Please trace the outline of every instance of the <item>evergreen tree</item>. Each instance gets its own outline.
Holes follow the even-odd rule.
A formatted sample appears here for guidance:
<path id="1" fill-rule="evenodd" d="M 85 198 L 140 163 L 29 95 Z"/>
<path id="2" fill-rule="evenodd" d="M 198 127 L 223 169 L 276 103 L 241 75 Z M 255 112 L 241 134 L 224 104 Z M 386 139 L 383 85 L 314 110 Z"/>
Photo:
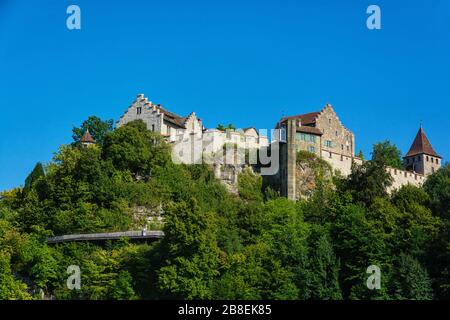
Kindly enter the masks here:
<path id="1" fill-rule="evenodd" d="M 418 261 L 409 255 L 401 253 L 396 260 L 395 265 L 394 274 L 392 278 L 392 282 L 393 298 L 396 299 L 419 300 L 431 300 L 433 296 L 431 285 L 431 281 L 426 270 L 422 267 Z"/>

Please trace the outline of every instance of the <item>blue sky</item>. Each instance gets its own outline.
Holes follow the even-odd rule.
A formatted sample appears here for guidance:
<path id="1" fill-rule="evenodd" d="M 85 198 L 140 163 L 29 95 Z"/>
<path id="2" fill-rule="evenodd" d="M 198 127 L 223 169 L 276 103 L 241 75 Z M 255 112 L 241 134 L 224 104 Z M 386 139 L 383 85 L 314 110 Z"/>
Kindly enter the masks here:
<path id="1" fill-rule="evenodd" d="M 446 0 L 407 0 L 389 1 L 335 0 L 285 1 L 281 0 L 173 1 L 144 1 L 42 0 L 37 3 L 23 0 L 0 0 L 0 191 L 21 185 L 37 161 L 49 162 L 60 144 L 71 143 L 71 130 L 90 115 L 117 120 L 139 92 L 143 93 L 152 101 L 182 115 L 195 111 L 209 128 L 229 121 L 238 127 L 272 128 L 282 114 L 289 115 L 319 110 L 327 103 L 331 103 L 346 126 L 355 133 L 357 147 L 368 156 L 373 143 L 389 138 L 406 154 L 422 120 L 426 132 L 434 147 L 445 159 L 449 160 L 450 94 L 450 2 Z M 366 28 L 366 8 L 371 4 L 378 4 L 382 11 L 382 29 L 374 32 Z M 82 30 L 70 32 L 66 27 L 66 9 L 72 3 L 81 7 Z"/>

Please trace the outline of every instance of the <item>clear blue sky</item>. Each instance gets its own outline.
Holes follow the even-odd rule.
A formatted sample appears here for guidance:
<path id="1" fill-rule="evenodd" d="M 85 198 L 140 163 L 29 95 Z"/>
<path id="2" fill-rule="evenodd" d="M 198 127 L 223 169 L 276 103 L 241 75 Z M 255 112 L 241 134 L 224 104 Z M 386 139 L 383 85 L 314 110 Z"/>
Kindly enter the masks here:
<path id="1" fill-rule="evenodd" d="M 289 1 L 277 0 L 136 1 L 50 0 L 44 1 L 0 0 L 0 191 L 20 185 L 37 161 L 49 162 L 60 144 L 71 142 L 71 130 L 90 115 L 117 120 L 138 93 L 144 93 L 152 101 L 182 115 L 195 110 L 207 127 L 230 122 L 240 127 L 272 128 L 282 114 L 288 115 L 319 110 L 327 103 L 331 103 L 346 126 L 356 134 L 356 144 L 368 157 L 373 143 L 389 138 L 405 153 L 409 147 L 422 121 L 426 132 L 434 147 L 445 159 L 449 160 L 450 94 L 450 0 L 398 0 L 394 1 L 332 0 Z M 382 31 L 371 31 L 366 28 L 366 8 L 371 4 L 378 4 L 382 11 Z M 71 4 L 79 5 L 82 12 L 82 31 L 69 31 L 66 27 L 66 8 Z"/>

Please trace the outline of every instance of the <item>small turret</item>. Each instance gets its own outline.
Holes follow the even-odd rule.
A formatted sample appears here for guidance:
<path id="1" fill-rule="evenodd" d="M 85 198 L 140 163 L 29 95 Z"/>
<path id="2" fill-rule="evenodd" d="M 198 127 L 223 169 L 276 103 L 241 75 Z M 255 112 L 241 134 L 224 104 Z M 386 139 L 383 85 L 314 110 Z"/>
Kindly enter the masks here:
<path id="1" fill-rule="evenodd" d="M 95 141 L 91 135 L 88 129 L 87 129 L 83 135 L 80 140 L 81 144 L 85 147 L 88 147 L 92 145 L 95 145 Z"/>

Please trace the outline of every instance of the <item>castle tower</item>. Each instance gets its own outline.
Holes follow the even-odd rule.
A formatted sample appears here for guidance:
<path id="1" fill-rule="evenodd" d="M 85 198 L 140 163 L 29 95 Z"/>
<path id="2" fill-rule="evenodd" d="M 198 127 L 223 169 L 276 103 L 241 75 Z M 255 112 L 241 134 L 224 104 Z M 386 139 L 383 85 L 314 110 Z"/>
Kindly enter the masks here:
<path id="1" fill-rule="evenodd" d="M 88 129 L 87 129 L 83 135 L 80 140 L 81 144 L 85 147 L 88 147 L 92 145 L 95 145 L 95 141 L 91 135 Z"/>
<path id="2" fill-rule="evenodd" d="M 433 173 L 438 170 L 441 166 L 441 158 L 436 152 L 433 148 L 421 126 L 412 144 L 410 149 L 404 158 L 405 168 L 409 171 L 420 173 L 424 175 L 428 175 Z"/>

